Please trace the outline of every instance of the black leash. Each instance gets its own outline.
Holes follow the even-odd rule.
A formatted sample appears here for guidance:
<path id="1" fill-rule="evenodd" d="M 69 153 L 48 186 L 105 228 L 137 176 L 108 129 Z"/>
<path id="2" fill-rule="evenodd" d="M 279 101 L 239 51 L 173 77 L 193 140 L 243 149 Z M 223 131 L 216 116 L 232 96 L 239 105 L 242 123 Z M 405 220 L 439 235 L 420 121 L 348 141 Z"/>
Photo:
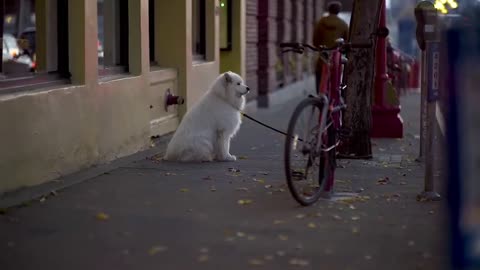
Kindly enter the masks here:
<path id="1" fill-rule="evenodd" d="M 241 114 L 245 117 L 269 129 L 277 132 L 286 136 L 288 136 L 288 134 L 282 131 L 265 124 L 257 120 L 246 114 L 242 112 Z M 298 140 L 303 142 L 303 140 L 302 139 L 298 139 Z"/>

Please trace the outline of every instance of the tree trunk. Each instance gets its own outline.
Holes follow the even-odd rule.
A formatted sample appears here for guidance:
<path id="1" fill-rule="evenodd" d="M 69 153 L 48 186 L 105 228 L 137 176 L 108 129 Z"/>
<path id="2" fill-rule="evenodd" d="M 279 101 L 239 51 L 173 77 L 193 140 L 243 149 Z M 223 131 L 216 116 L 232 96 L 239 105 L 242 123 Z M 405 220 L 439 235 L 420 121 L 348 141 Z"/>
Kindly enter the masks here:
<path id="1" fill-rule="evenodd" d="M 349 62 L 346 67 L 345 74 L 345 81 L 347 85 L 346 93 L 346 102 L 348 106 L 344 115 L 344 126 L 351 131 L 351 136 L 344 140 L 342 145 L 339 150 L 340 152 L 339 157 L 348 158 L 372 158 L 372 153 L 370 136 L 371 126 L 371 110 L 372 96 L 374 85 L 375 61 L 375 37 L 372 40 L 374 47 L 367 49 L 353 49 L 348 55 Z M 353 9 L 350 25 L 349 41 L 353 43 L 364 43 L 369 42 L 371 34 L 378 28 L 379 17 L 382 5 L 385 0 L 354 0 Z"/>

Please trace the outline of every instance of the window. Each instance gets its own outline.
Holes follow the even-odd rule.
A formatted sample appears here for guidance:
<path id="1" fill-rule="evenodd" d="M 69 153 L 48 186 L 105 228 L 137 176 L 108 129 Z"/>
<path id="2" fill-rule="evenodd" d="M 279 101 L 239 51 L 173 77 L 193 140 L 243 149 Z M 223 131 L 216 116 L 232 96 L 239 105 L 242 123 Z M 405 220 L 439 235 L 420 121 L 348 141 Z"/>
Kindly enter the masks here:
<path id="1" fill-rule="evenodd" d="M 192 48 L 193 60 L 196 61 L 205 60 L 206 48 L 206 16 L 205 0 L 192 0 Z"/>
<path id="2" fill-rule="evenodd" d="M 155 65 L 156 64 L 155 57 L 155 0 L 149 0 L 149 45 L 150 59 L 151 65 Z"/>
<path id="3" fill-rule="evenodd" d="M 128 72 L 128 4 L 128 0 L 97 0 L 98 24 L 98 63 L 100 76 L 105 76 L 120 73 Z"/>
<path id="4" fill-rule="evenodd" d="M 48 85 L 68 82 L 69 75 L 68 38 L 68 11 L 68 1 L 60 0 L 51 0 L 38 3 L 46 6 L 36 7 L 36 0 L 0 0 L 0 33 L 2 37 L 2 62 L 0 66 L 0 90 L 13 89 L 23 89 L 30 87 L 35 88 Z M 40 36 L 37 35 L 37 28 Z M 42 12 L 37 14 L 37 10 Z"/>

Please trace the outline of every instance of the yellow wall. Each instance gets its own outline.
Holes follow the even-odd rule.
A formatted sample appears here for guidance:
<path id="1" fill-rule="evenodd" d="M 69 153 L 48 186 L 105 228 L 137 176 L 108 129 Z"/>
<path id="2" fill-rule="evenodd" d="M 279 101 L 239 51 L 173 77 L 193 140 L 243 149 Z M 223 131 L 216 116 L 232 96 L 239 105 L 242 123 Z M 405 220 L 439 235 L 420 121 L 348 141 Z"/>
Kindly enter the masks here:
<path id="1" fill-rule="evenodd" d="M 245 79 L 245 59 L 246 33 L 245 29 L 246 21 L 246 0 L 234 0 L 231 2 L 232 6 L 232 49 L 229 51 L 220 51 L 220 72 L 232 71 L 238 73 Z"/>
<path id="2" fill-rule="evenodd" d="M 191 0 L 157 0 L 155 56 L 160 66 L 151 68 L 149 59 L 148 0 L 129 0 L 129 66 L 130 74 L 99 82 L 97 65 L 97 1 L 87 0 L 69 1 L 70 70 L 72 74 L 72 85 L 11 94 L 0 94 L 0 167 L 0 192 L 10 191 L 20 187 L 36 185 L 96 164 L 102 163 L 146 149 L 150 144 L 150 136 L 165 134 L 175 130 L 179 122 L 179 111 L 173 106 L 166 113 L 163 107 L 164 95 L 167 89 L 186 98 L 187 106 L 179 106 L 182 112 L 191 107 L 219 73 L 218 16 L 214 15 L 218 0 L 207 0 L 207 62 L 193 66 L 192 61 L 191 34 Z"/>

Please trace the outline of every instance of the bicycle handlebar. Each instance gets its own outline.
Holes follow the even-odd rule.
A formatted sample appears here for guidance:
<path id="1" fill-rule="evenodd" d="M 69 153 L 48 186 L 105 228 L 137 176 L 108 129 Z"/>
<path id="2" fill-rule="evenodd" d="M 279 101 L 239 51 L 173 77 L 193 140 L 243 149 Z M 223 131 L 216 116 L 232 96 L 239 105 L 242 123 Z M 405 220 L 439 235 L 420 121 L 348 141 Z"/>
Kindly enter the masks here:
<path id="1" fill-rule="evenodd" d="M 302 54 L 306 47 L 307 48 L 313 51 L 319 52 L 324 51 L 329 51 L 337 49 L 344 50 L 354 49 L 359 48 L 370 48 L 373 46 L 372 43 L 345 43 L 336 45 L 330 48 L 323 46 L 316 47 L 312 45 L 304 43 L 292 42 L 286 42 L 284 43 L 280 43 L 280 48 L 289 48 L 289 49 L 282 51 L 284 52 L 293 51 Z"/>

